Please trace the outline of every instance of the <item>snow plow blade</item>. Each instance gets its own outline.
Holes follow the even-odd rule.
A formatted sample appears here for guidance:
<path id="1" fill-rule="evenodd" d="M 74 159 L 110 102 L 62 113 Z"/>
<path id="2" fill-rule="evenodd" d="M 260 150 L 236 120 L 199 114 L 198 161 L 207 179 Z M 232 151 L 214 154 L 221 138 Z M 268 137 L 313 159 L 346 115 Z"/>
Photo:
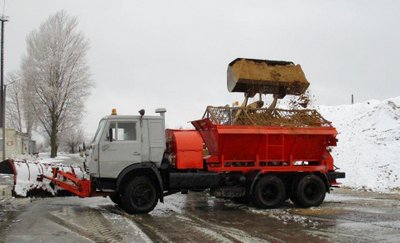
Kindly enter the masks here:
<path id="1" fill-rule="evenodd" d="M 291 95 L 301 95 L 308 89 L 309 84 L 300 65 L 296 65 L 292 62 L 253 59 L 237 58 L 229 64 L 227 72 L 227 84 L 229 92 L 241 92 L 245 93 L 250 97 L 254 96 L 256 93 L 277 95 L 279 98 L 283 98 L 286 94 Z"/>
<path id="2" fill-rule="evenodd" d="M 74 165 L 71 166 L 60 163 L 43 163 L 39 161 L 28 161 L 24 160 L 18 161 L 10 160 L 6 160 L 0 163 L 0 173 L 7 174 L 14 174 L 14 183 L 12 191 L 13 196 L 20 197 L 27 197 L 38 196 L 42 197 L 51 196 L 60 196 L 77 195 L 83 197 L 90 195 L 90 180 L 85 179 L 85 173 L 81 167 Z"/>

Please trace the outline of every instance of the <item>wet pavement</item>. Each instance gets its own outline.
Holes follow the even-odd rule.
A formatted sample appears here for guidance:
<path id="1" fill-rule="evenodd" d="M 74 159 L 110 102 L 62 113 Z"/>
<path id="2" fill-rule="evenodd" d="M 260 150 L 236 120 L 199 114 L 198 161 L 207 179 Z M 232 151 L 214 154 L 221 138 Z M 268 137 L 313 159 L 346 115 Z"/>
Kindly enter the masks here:
<path id="1" fill-rule="evenodd" d="M 344 189 L 340 189 L 327 196 L 326 201 L 319 207 L 306 209 L 296 208 L 289 202 L 279 209 L 263 210 L 208 196 L 207 193 L 191 193 L 187 195 L 177 194 L 167 197 L 164 204 L 159 203 L 153 212 L 147 215 L 128 215 L 118 208 L 107 198 L 97 198 L 81 199 L 76 197 L 24 199 L 13 199 L 18 205 L 18 210 L 13 210 L 13 217 L 4 220 L 1 234 L 3 242 L 38 242 L 50 240 L 54 242 L 205 242 L 373 242 L 381 241 L 394 242 L 400 240 L 400 194 L 385 194 L 366 192 L 356 192 Z"/>
<path id="2" fill-rule="evenodd" d="M 326 197 L 325 202 L 319 207 L 304 209 L 295 207 L 288 201 L 280 209 L 265 210 L 257 209 L 249 205 L 236 204 L 229 200 L 219 199 L 210 196 L 205 192 L 191 192 L 187 195 L 177 194 L 166 197 L 164 203 L 159 203 L 153 212 L 146 215 L 129 215 L 116 206 L 107 198 L 100 197 L 83 199 L 75 197 L 16 199 L 0 190 L 0 242 L 41 242 L 45 241 L 58 242 L 219 242 L 400 242 L 400 193 L 389 194 L 354 191 L 347 189 L 337 189 Z M 12 178 L 0 174 L 0 185 L 11 186 Z"/>

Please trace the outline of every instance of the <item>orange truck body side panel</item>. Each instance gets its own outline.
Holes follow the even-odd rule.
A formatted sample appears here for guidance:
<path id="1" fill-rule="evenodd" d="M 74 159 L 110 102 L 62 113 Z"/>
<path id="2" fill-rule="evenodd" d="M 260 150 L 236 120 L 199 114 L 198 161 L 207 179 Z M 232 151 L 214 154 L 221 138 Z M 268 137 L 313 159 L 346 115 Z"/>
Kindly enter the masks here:
<path id="1" fill-rule="evenodd" d="M 336 137 L 337 133 L 336 129 L 330 126 L 326 127 L 289 128 L 283 127 L 255 126 L 214 125 L 208 118 L 191 122 L 201 135 L 211 155 L 206 161 L 208 170 L 216 172 L 239 171 L 246 173 L 252 170 L 290 172 L 303 172 L 305 171 L 326 173 L 334 170 L 332 157 L 326 147 L 336 146 Z"/>

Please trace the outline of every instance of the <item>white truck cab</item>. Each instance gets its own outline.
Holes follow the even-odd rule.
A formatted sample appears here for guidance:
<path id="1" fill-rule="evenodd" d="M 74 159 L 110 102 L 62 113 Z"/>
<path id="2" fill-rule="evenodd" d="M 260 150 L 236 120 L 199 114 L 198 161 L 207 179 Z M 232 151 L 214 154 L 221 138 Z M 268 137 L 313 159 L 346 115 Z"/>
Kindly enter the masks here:
<path id="1" fill-rule="evenodd" d="M 140 115 L 135 116 L 129 115 L 117 115 L 114 111 L 112 114 L 101 119 L 88 153 L 86 159 L 86 166 L 91 178 L 103 178 L 116 179 L 124 169 L 133 164 L 148 162 L 152 162 L 158 167 L 160 166 L 165 149 L 165 115 L 166 109 L 160 108 L 154 112 L 161 114 L 158 116 L 144 116 L 144 112 Z"/>

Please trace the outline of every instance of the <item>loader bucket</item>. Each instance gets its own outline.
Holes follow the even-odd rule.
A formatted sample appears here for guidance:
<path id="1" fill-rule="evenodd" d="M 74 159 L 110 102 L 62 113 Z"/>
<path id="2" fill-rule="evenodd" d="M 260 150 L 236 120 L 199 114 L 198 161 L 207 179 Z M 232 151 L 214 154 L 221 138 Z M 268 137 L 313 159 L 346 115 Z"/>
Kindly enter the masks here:
<path id="1" fill-rule="evenodd" d="M 5 174 L 14 174 L 14 183 L 12 191 L 13 195 L 19 197 L 39 196 L 44 197 L 42 196 L 72 195 L 66 192 L 63 188 L 57 186 L 50 180 L 45 178 L 50 178 L 54 177 L 54 169 L 68 173 L 73 173 L 74 176 L 79 179 L 84 179 L 84 172 L 81 167 L 73 165 L 74 166 L 66 165 L 59 163 L 44 163 L 40 161 L 28 161 L 24 160 L 18 161 L 10 160 L 6 160 L 0 163 L 0 173 Z M 57 177 L 60 181 L 64 181 L 65 179 L 61 177 Z"/>
<path id="2" fill-rule="evenodd" d="M 279 61 L 263 60 L 238 58 L 231 62 L 228 67 L 227 74 L 227 87 L 230 92 L 241 92 L 245 93 L 250 97 L 254 96 L 256 93 L 277 95 L 279 98 L 283 98 L 286 94 L 291 95 L 300 95 L 305 92 L 309 85 L 300 65 L 296 65 L 292 62 Z"/>

